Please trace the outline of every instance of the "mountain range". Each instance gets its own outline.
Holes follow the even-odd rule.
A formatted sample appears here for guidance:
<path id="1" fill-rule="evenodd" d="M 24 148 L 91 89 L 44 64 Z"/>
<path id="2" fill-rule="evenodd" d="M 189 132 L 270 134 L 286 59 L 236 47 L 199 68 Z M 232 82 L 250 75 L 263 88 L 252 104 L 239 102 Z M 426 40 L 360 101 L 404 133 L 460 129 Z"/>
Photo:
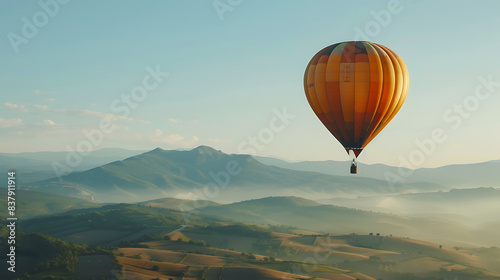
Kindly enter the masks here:
<path id="1" fill-rule="evenodd" d="M 429 182 L 452 188 L 457 187 L 493 187 L 500 186 L 500 159 L 486 162 L 467 164 L 460 164 L 450 165 L 434 168 L 421 168 L 412 170 L 402 167 L 397 167 L 381 164 L 369 164 L 358 163 L 358 175 L 360 176 L 383 180 L 388 178 L 402 181 L 410 183 Z M 266 157 L 255 157 L 258 161 L 265 164 L 298 171 L 311 171 L 338 176 L 349 176 L 349 162 L 345 161 L 312 161 L 290 162 L 282 159 Z"/>
<path id="2" fill-rule="evenodd" d="M 309 199 L 339 196 L 353 196 L 372 194 L 399 193 L 442 190 L 444 186 L 425 182 L 413 183 L 389 184 L 384 180 L 354 176 L 336 176 L 316 172 L 292 170 L 263 164 L 249 155 L 227 154 L 206 146 L 202 146 L 188 151 L 164 150 L 158 148 L 151 151 L 80 172 L 76 172 L 57 178 L 44 180 L 28 184 L 27 189 L 83 198 L 100 202 L 137 202 L 167 196 L 194 199 L 207 199 L 222 202 L 235 201 L 277 195 L 291 195 L 305 197 Z"/>
<path id="3" fill-rule="evenodd" d="M 20 153 L 0 153 L 0 170 L 13 170 L 19 172 L 17 183 L 22 184 L 26 184 L 55 177 L 57 175 L 53 166 L 54 163 L 67 167 L 68 171 L 83 171 L 103 165 L 112 162 L 130 157 L 146 151 L 129 150 L 116 148 L 103 148 L 82 156 L 75 152 L 61 151 L 24 152 Z M 69 167 L 67 163 L 69 159 L 70 162 L 80 160 L 79 164 Z"/>
<path id="4" fill-rule="evenodd" d="M 326 198 L 338 196 L 352 198 L 359 195 L 364 196 L 390 193 L 423 192 L 442 190 L 446 191 L 455 188 L 498 187 L 500 180 L 500 160 L 470 164 L 452 165 L 435 168 L 422 168 L 413 170 L 409 176 L 400 177 L 400 172 L 408 173 L 407 169 L 380 164 L 367 165 L 359 163 L 358 174 L 354 176 L 348 173 L 349 162 L 339 161 L 314 161 L 290 162 L 277 158 L 254 156 L 252 161 L 248 155 L 228 155 L 204 145 L 192 150 L 178 150 L 168 151 L 157 149 L 148 152 L 109 148 L 97 150 L 83 157 L 80 164 L 69 169 L 74 173 L 55 180 L 56 174 L 52 165 L 56 163 L 65 165 L 69 152 L 46 152 L 0 153 L 0 169 L 7 171 L 18 171 L 17 183 L 21 185 L 29 185 L 29 189 L 103 201 L 115 201 L 127 197 L 125 201 L 140 201 L 166 196 L 177 195 L 181 198 L 196 198 L 193 189 L 199 189 L 210 183 L 218 183 L 210 173 L 219 174 L 219 179 L 224 179 L 220 173 L 225 170 L 227 162 L 235 159 L 239 167 L 244 166 L 243 172 L 237 176 L 231 176 L 230 186 L 217 198 L 226 202 L 275 195 L 289 195 L 304 196 L 308 198 Z M 240 189 L 244 186 L 250 186 L 244 189 L 248 196 L 240 197 L 231 194 L 236 185 Z M 396 185 L 386 179 L 388 175 L 402 180 Z M 313 176 L 310 172 L 332 175 L 337 177 Z M 270 191 L 288 186 L 292 186 L 284 192 Z M 320 197 L 317 193 L 326 193 L 328 197 Z M 352 188 L 339 188 L 351 183 Z M 325 183 L 322 191 L 318 191 L 322 182 Z M 193 157 L 201 157 L 199 161 Z M 152 176 L 150 180 L 145 174 Z M 335 183 L 335 188 L 329 187 Z M 267 183 L 272 185 L 264 187 Z M 114 188 L 117 192 L 112 194 Z M 366 180 L 372 178 L 378 180 Z"/>

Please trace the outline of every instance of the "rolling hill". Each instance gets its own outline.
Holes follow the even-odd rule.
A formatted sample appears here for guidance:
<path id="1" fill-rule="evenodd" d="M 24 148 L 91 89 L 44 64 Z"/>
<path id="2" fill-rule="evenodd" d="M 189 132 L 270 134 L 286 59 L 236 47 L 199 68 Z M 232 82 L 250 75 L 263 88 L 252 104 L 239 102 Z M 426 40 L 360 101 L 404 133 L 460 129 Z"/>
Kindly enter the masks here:
<path id="1" fill-rule="evenodd" d="M 181 211 L 187 211 L 203 207 L 210 206 L 219 206 L 220 204 L 212 201 L 206 200 L 192 200 L 172 198 L 166 197 L 168 198 L 162 198 L 138 203 L 138 205 L 142 205 L 152 207 L 156 207 L 160 208 L 171 209 Z"/>
<path id="2" fill-rule="evenodd" d="M 60 196 L 60 195 L 39 192 L 22 190 L 18 190 L 16 193 L 16 217 L 24 219 L 39 216 L 60 213 L 70 210 L 99 207 L 101 204 L 90 201 L 76 198 Z M 3 217 L 8 217 L 7 207 L 0 207 L 0 215 Z M 7 205 L 7 196 L 1 196 L 0 201 L 3 205 Z"/>
<path id="3" fill-rule="evenodd" d="M 173 199 L 155 200 L 157 207 L 148 202 L 136 204 L 114 204 L 95 208 L 71 210 L 64 213 L 20 221 L 19 231 L 24 233 L 35 232 L 57 238 L 69 244 L 86 244 L 96 246 L 120 246 L 115 255 L 117 260 L 123 267 L 124 276 L 139 279 L 171 278 L 176 279 L 255 279 L 361 279 L 369 280 L 380 279 L 394 280 L 423 279 L 430 280 L 459 278 L 475 280 L 498 279 L 497 268 L 500 255 L 497 248 L 457 248 L 404 237 L 392 236 L 390 231 L 402 228 L 407 233 L 417 234 L 432 227 L 436 231 L 443 231 L 451 237 L 452 231 L 467 233 L 464 229 L 443 221 L 408 218 L 327 205 L 296 197 L 270 197 L 225 205 L 211 206 L 184 213 L 167 207 L 186 201 Z M 103 275 L 110 272 L 113 265 L 108 256 L 105 263 L 103 254 L 81 256 L 74 273 L 78 275 L 88 275 L 88 267 L 102 267 Z M 364 227 L 363 232 L 337 235 L 312 233 L 299 234 L 289 227 L 281 227 L 295 224 L 308 227 L 313 226 L 336 233 L 349 227 Z M 248 224 L 253 223 L 272 224 L 272 226 Z M 480 235 L 474 234 L 470 238 L 481 239 Z M 374 234 L 366 234 L 368 229 L 373 230 Z M 96 271 L 92 276 L 99 278 Z M 186 220 L 186 213 L 191 217 Z"/>
<path id="4" fill-rule="evenodd" d="M 363 209 L 401 214 L 403 215 L 423 213 L 429 213 L 445 215 L 454 214 L 473 217 L 479 221 L 483 221 L 499 217 L 495 213 L 500 212 L 500 206 L 497 201 L 500 201 L 500 189 L 489 187 L 478 187 L 480 188 L 462 189 L 453 189 L 449 191 L 427 192 L 403 194 L 368 196 L 362 196 L 355 198 L 340 198 L 322 199 L 317 201 L 322 203 Z M 469 207 L 462 207 L 467 204 Z"/>
<path id="5" fill-rule="evenodd" d="M 240 252 L 253 252 L 256 258 L 254 265 L 266 265 L 262 261 L 264 256 L 275 256 L 277 260 L 274 264 L 275 269 L 281 267 L 287 271 L 319 278 L 336 279 L 332 268 L 340 268 L 337 273 L 344 273 L 359 279 L 432 279 L 481 279 L 496 279 L 494 263 L 498 264 L 498 248 L 457 249 L 414 239 L 388 236 L 362 235 L 302 235 L 271 232 L 261 229 L 259 235 L 255 234 L 256 227 L 241 227 L 230 225 L 204 228 L 194 227 L 185 229 L 181 235 L 172 234 L 170 240 L 144 242 L 150 249 L 121 249 L 131 255 L 142 252 L 143 258 L 177 263 L 187 261 L 195 254 L 187 255 L 172 252 L 189 252 L 204 255 L 234 259 L 242 259 Z M 196 246 L 185 242 L 194 239 L 209 242 L 211 247 Z M 302 265 L 306 260 L 317 264 L 312 269 L 306 269 Z M 353 271 L 358 271 L 363 274 L 355 275 Z M 185 240 L 178 243 L 178 239 Z M 286 262 L 288 266 L 281 266 Z"/>
<path id="6" fill-rule="evenodd" d="M 340 234 L 351 233 L 367 234 L 369 232 L 389 235 L 406 236 L 411 233 L 411 237 L 449 244 L 451 242 L 460 242 L 480 244 L 491 244 L 500 245 L 495 239 L 495 235 L 490 232 L 477 232 L 472 228 L 456 222 L 436 217 L 417 217 L 399 216 L 391 214 L 359 210 L 331 205 L 323 205 L 313 201 L 295 197 L 268 197 L 259 199 L 218 206 L 214 206 L 193 210 L 195 214 L 200 213 L 213 217 L 221 217 L 244 222 L 267 225 L 282 225 L 295 227 L 307 230 Z"/>
<path id="7" fill-rule="evenodd" d="M 69 242 L 84 243 L 91 245 L 116 245 L 123 240 L 134 240 L 139 239 L 148 234 L 158 234 L 164 232 L 169 232 L 179 228 L 185 223 L 184 214 L 176 210 L 137 205 L 125 204 L 113 204 L 95 208 L 70 210 L 60 214 L 56 214 L 45 217 L 38 217 L 27 220 L 22 220 L 19 225 L 23 232 L 46 234 Z M 207 217 L 200 217 L 196 215 L 190 215 L 190 224 L 195 225 L 209 224 L 221 220 Z"/>
<path id="8" fill-rule="evenodd" d="M 121 161 L 117 161 L 85 171 L 72 173 L 62 177 L 62 180 L 52 179 L 33 183 L 29 188 L 40 191 L 50 192 L 107 202 L 134 202 L 154 199 L 167 196 L 193 199 L 205 199 L 221 201 L 234 201 L 276 195 L 289 195 L 304 196 L 310 198 L 330 196 L 354 196 L 362 194 L 396 193 L 440 189 L 440 187 L 432 184 L 401 184 L 392 186 L 381 180 L 351 176 L 334 176 L 313 172 L 295 171 L 262 164 L 249 155 L 226 154 L 206 146 L 201 146 L 189 151 L 163 150 L 159 148 Z M 198 195 L 203 192 L 209 195 Z"/>
<path id="9" fill-rule="evenodd" d="M 0 154 L 0 170 L 2 170 L 2 175 L 1 173 L 0 178 L 3 182 L 7 180 L 7 172 L 11 171 L 15 171 L 19 175 L 17 181 L 18 184 L 30 183 L 30 182 L 42 180 L 50 178 L 54 176 L 53 170 L 49 162 L 41 160 L 24 158 L 22 157 L 9 156 L 8 154 Z"/>

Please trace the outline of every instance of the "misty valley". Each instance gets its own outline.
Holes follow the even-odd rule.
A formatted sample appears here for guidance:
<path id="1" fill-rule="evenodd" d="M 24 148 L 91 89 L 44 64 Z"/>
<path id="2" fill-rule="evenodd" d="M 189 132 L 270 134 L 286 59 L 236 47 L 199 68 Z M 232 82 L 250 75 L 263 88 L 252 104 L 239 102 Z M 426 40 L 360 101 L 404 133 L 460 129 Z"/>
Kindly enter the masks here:
<path id="1" fill-rule="evenodd" d="M 403 183 L 391 184 L 384 180 L 384 173 L 397 171 L 397 167 L 382 165 L 361 165 L 359 176 L 348 176 L 344 161 L 290 162 L 276 158 L 224 153 L 206 145 L 190 150 L 171 150 L 133 151 L 117 149 L 104 149 L 93 152 L 82 164 L 82 169 L 57 178 L 49 167 L 52 162 L 64 163 L 64 152 L 1 154 L 0 166 L 15 163 L 17 172 L 16 213 L 18 218 L 16 232 L 16 277 L 21 279 L 307 279 L 500 279 L 499 203 L 500 193 L 498 187 L 500 161 L 414 170 Z M 8 221 L 2 221 L 2 239 L 9 235 Z M 0 208 L 1 216 L 8 217 L 7 209 Z M 7 243 L 2 241 L 3 251 L 7 251 Z"/>

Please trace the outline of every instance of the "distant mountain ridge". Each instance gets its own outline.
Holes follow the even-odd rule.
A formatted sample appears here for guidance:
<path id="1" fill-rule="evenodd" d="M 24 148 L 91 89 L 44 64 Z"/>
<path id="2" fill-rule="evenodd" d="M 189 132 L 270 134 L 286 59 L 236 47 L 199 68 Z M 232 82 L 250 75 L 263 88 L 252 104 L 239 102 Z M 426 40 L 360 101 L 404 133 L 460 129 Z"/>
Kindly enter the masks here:
<path id="1" fill-rule="evenodd" d="M 411 172 L 410 176 L 402 176 L 398 167 L 381 164 L 369 164 L 358 163 L 358 176 L 373 178 L 382 180 L 386 180 L 386 176 L 390 176 L 399 177 L 409 183 L 426 182 L 451 187 L 491 187 L 500 186 L 500 160 L 496 160 L 479 163 L 450 165 L 434 168 L 421 168 L 411 171 L 408 169 L 402 168 L 405 173 Z M 312 161 L 290 162 L 281 159 L 266 157 L 256 157 L 257 160 L 265 164 L 300 171 L 312 171 L 332 175 L 341 176 L 345 176 L 349 175 L 349 161 L 335 161 L 331 160 L 323 161 Z"/>
<path id="2" fill-rule="evenodd" d="M 55 162 L 67 167 L 67 157 L 75 157 L 67 151 L 42 151 L 39 152 L 5 153 L 0 153 L 0 170 L 14 170 L 19 172 L 18 181 L 19 184 L 26 184 L 55 177 L 57 175 L 52 164 Z M 124 159 L 146 151 L 136 150 L 129 150 L 117 148 L 105 148 L 92 151 L 81 159 L 81 163 L 76 166 L 68 168 L 72 171 L 84 171 L 93 168 L 115 161 Z"/>
<path id="3" fill-rule="evenodd" d="M 404 182 L 413 185 L 424 182 L 424 188 L 430 184 L 435 184 L 434 189 L 445 186 L 449 189 L 453 187 L 500 187 L 500 179 L 500 160 L 493 160 L 488 162 L 469 164 L 462 164 L 452 165 L 435 168 L 422 168 L 414 170 L 410 176 L 402 178 Z M 27 184 L 55 177 L 56 175 L 52 166 L 53 161 L 65 164 L 68 151 L 58 152 L 34 152 L 12 153 L 0 153 L 0 170 L 17 170 L 24 175 L 19 176 L 18 183 Z M 279 158 L 254 156 L 260 163 L 292 170 L 314 172 L 337 176 L 353 176 L 349 174 L 349 163 L 345 161 L 313 161 L 291 162 Z M 139 150 L 130 150 L 115 148 L 104 148 L 95 151 L 84 157 L 81 164 L 70 169 L 75 172 L 81 172 L 113 162 L 122 160 L 148 152 Z M 375 164 L 367 165 L 359 162 L 358 174 L 354 177 L 364 177 L 385 180 L 387 175 L 399 176 L 399 168 L 382 164 Z M 176 149 L 176 151 L 190 151 L 186 149 Z"/>
<path id="4" fill-rule="evenodd" d="M 194 193 L 199 192 L 209 184 L 218 186 L 217 200 L 234 201 L 276 195 L 291 195 L 311 197 L 315 195 L 321 198 L 323 194 L 353 196 L 370 193 L 396 193 L 423 190 L 437 190 L 441 187 L 432 184 L 424 185 L 401 184 L 394 187 L 381 180 L 352 176 L 335 176 L 312 172 L 296 171 L 262 164 L 249 155 L 227 154 L 206 146 L 201 146 L 189 151 L 182 151 L 157 149 L 85 171 L 72 173 L 61 178 L 63 180 L 51 179 L 34 183 L 29 187 L 38 191 L 55 192 L 67 195 L 94 199 L 105 202 L 134 202 L 148 200 L 167 196 L 191 198 Z M 199 199 L 216 199 L 210 197 L 204 198 Z"/>

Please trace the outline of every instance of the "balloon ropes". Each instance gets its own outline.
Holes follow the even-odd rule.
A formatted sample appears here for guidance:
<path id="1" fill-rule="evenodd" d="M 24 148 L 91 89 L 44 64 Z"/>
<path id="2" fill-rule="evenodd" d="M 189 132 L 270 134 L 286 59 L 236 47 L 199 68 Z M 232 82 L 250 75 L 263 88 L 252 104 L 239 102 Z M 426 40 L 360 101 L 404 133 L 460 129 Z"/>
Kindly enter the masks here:
<path id="1" fill-rule="evenodd" d="M 357 173 L 357 166 L 356 159 L 369 142 L 374 139 L 394 117 L 403 105 L 407 94 L 409 83 L 408 71 L 404 62 L 397 54 L 388 48 L 376 43 L 360 41 L 352 41 L 334 44 L 319 51 L 310 61 L 306 69 L 304 77 L 304 88 L 307 99 L 314 112 L 327 129 L 343 146 L 352 159 L 351 168 L 351 173 Z"/>

